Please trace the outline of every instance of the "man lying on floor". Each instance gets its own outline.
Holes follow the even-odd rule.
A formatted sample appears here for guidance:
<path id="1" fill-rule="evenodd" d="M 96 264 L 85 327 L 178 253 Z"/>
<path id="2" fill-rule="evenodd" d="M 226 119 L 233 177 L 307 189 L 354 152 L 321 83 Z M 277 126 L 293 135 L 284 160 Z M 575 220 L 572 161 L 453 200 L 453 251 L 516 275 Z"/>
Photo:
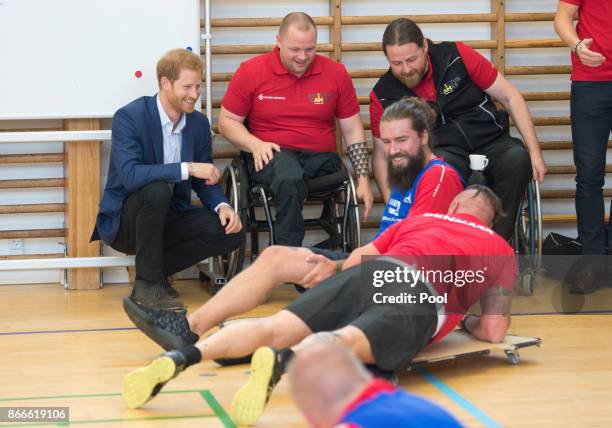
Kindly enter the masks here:
<path id="1" fill-rule="evenodd" d="M 339 341 L 352 350 L 365 364 L 374 364 L 383 370 L 401 370 L 425 346 L 440 339 L 454 329 L 471 305 L 480 300 L 483 315 L 465 317 L 464 328 L 479 339 L 494 342 L 502 341 L 509 325 L 509 311 L 515 276 L 515 261 L 513 251 L 504 240 L 489 228 L 501 210 L 500 201 L 491 190 L 483 186 L 471 186 L 454 198 L 446 215 L 429 213 L 409 218 L 392 226 L 373 242 L 354 251 L 343 265 L 343 270 L 327 279 L 300 296 L 286 308 L 271 316 L 232 324 L 192 346 L 164 353 L 149 364 L 126 375 L 123 385 L 123 396 L 128 407 L 137 408 L 157 394 L 164 384 L 188 367 L 201 361 L 246 356 L 257 350 L 251 361 L 252 373 L 248 383 L 235 395 L 232 406 L 232 416 L 237 424 L 253 424 L 261 414 L 273 387 L 279 380 L 291 356 L 307 343 L 313 341 Z M 425 267 L 456 275 L 430 283 L 417 279 L 416 271 L 425 272 Z M 179 318 L 181 314 L 165 311 L 165 316 Z M 276 269 L 271 265 L 264 275 Z M 255 285 L 260 278 L 256 277 L 251 279 Z"/>
<path id="2" fill-rule="evenodd" d="M 277 286 L 284 283 L 294 283 L 309 288 L 339 271 L 348 254 L 329 251 L 317 254 L 322 250 L 283 246 L 272 246 L 265 249 L 250 268 L 240 273 L 227 284 L 209 301 L 187 317 L 165 316 L 164 312 L 150 309 L 137 304 L 128 298 L 124 299 L 124 307 L 131 320 L 144 332 L 166 350 L 181 348 L 195 343 L 199 337 L 222 321 L 254 308 L 265 300 L 266 296 Z M 424 101 L 417 98 L 408 98 L 397 102 L 386 109 L 381 120 L 380 130 L 388 159 L 388 177 L 392 192 L 384 212 L 377 236 L 394 224 L 409 216 L 426 213 L 446 213 L 453 198 L 463 190 L 463 185 L 456 171 L 433 154 L 430 128 L 436 119 L 436 113 Z"/>

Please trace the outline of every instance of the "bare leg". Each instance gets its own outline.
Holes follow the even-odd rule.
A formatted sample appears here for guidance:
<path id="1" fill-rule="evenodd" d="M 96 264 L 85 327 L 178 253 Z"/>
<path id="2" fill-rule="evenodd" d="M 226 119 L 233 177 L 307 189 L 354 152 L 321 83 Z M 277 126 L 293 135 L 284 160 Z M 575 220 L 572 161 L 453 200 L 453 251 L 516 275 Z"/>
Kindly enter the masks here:
<path id="1" fill-rule="evenodd" d="M 274 288 L 286 282 L 298 282 L 312 268 L 312 264 L 306 261 L 306 256 L 313 254 L 309 249 L 305 248 L 278 246 L 272 246 L 265 249 L 252 265 L 240 273 L 228 283 L 212 298 L 194 312 L 187 317 L 191 330 L 200 336 L 219 323 L 233 316 L 238 315 L 254 308 L 263 301 Z"/>
<path id="2" fill-rule="evenodd" d="M 321 332 L 313 334 L 307 337 L 298 344 L 292 348 L 294 352 L 298 352 L 305 347 L 317 342 L 340 343 L 352 350 L 355 355 L 365 364 L 374 364 L 375 362 L 369 341 L 363 331 L 356 327 L 349 325 L 332 332 Z"/>
<path id="3" fill-rule="evenodd" d="M 298 343 L 312 332 L 302 320 L 289 311 L 282 310 L 274 315 L 260 319 L 252 320 L 247 320 L 243 322 L 232 324 L 196 344 L 202 355 L 202 360 L 211 360 L 221 358 L 234 358 L 249 355 L 262 346 L 268 346 L 276 348 L 287 348 Z"/>

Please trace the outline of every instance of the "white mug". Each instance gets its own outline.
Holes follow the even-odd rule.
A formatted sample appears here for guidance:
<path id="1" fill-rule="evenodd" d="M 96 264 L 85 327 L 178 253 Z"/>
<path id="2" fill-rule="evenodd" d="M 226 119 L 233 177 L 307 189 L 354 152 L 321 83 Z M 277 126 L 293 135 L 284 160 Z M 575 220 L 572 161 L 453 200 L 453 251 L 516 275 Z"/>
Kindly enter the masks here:
<path id="1" fill-rule="evenodd" d="M 475 154 L 471 154 L 469 155 L 470 165 L 470 169 L 473 171 L 482 171 L 487 167 L 489 162 L 488 158 L 484 155 Z"/>

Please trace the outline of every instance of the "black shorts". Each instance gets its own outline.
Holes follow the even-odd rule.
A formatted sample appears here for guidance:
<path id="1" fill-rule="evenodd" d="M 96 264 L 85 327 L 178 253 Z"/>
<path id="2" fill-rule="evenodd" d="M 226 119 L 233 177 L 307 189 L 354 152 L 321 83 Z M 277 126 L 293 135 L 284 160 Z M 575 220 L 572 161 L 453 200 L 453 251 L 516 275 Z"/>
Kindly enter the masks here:
<path id="1" fill-rule="evenodd" d="M 306 292 L 285 308 L 303 320 L 313 332 L 332 331 L 349 325 L 353 325 L 363 331 L 369 341 L 376 364 L 382 370 L 399 370 L 405 367 L 429 342 L 435 332 L 437 324 L 437 310 L 435 304 L 426 302 L 418 303 L 422 293 L 432 294 L 427 285 L 419 281 L 413 288 L 405 283 L 391 282 L 378 287 L 373 286 L 373 276 L 375 271 L 395 270 L 397 267 L 404 268 L 404 264 L 387 259 L 380 259 L 365 262 L 331 277 Z M 415 303 L 375 303 L 386 297 L 409 299 L 408 295 L 414 295 Z"/>
<path id="2" fill-rule="evenodd" d="M 316 254 L 322 255 L 327 258 L 334 261 L 338 261 L 347 259 L 351 253 L 346 253 L 342 251 L 338 250 L 331 250 L 322 248 L 314 247 L 309 247 L 309 250 Z"/>

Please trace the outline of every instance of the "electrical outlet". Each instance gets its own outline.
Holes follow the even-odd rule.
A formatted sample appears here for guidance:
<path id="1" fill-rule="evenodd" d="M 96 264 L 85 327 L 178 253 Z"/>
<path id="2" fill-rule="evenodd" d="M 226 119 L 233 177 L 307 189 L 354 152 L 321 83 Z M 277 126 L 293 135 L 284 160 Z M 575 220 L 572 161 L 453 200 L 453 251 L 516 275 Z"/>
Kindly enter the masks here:
<path id="1" fill-rule="evenodd" d="M 21 255 L 24 253 L 24 249 L 23 240 L 21 239 L 9 239 L 8 242 L 8 251 L 9 255 Z"/>

